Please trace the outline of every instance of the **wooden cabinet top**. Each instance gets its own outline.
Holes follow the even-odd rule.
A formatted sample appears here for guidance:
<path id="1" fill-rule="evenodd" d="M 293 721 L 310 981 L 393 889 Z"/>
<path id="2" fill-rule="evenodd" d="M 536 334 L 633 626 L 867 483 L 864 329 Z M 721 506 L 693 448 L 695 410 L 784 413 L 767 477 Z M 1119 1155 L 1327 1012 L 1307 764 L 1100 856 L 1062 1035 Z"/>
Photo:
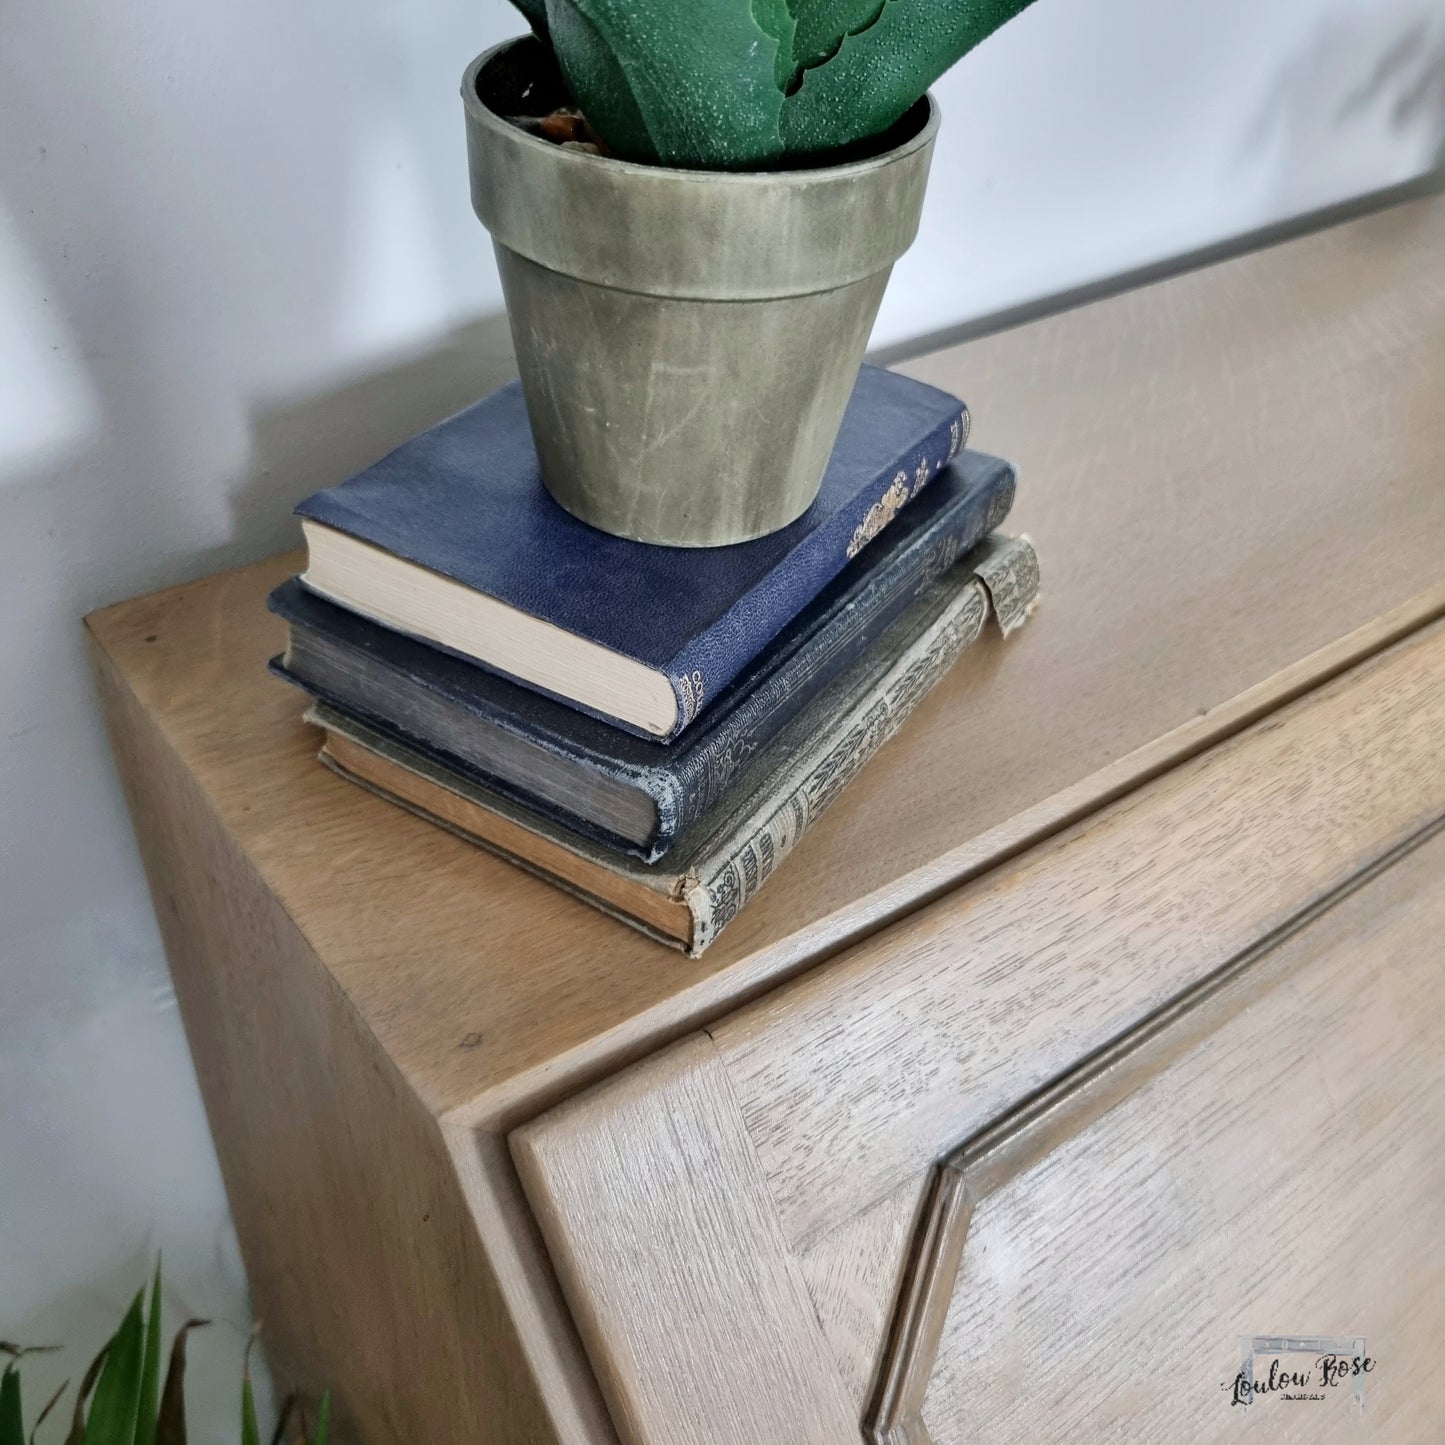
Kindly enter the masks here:
<path id="1" fill-rule="evenodd" d="M 976 645 L 819 823 L 712 951 L 691 962 L 539 881 L 341 781 L 316 763 L 317 735 L 301 722 L 301 697 L 265 671 L 284 638 L 263 597 L 300 559 L 278 558 L 109 608 L 87 619 L 110 700 L 183 764 L 182 774 L 237 843 L 405 1078 L 433 1112 L 480 1120 L 525 1111 L 717 1015 L 905 915 L 1226 736 L 1445 611 L 1445 198 L 1428 198 L 913 361 L 902 369 L 965 395 L 976 415 L 975 444 L 1020 463 L 1020 498 L 1010 526 L 1033 537 L 1043 561 L 1043 605 L 1017 638 Z"/>

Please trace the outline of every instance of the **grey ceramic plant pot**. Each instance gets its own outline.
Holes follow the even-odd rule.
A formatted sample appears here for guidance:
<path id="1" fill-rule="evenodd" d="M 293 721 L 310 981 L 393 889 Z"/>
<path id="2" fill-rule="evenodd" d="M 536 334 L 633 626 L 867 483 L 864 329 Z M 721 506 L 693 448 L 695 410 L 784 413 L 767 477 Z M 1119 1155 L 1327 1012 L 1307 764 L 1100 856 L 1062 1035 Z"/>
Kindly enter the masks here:
<path id="1" fill-rule="evenodd" d="M 547 487 L 568 511 L 604 531 L 652 543 L 688 546 L 727 545 L 776 531 L 803 514 L 817 493 L 892 266 L 916 234 L 939 113 L 925 97 L 872 157 L 824 167 L 746 173 L 679 170 L 626 162 L 552 144 L 508 121 L 507 116 L 543 114 L 565 96 L 549 50 L 529 37 L 490 49 L 469 66 L 463 82 L 473 207 L 493 237 L 526 401 Z"/>

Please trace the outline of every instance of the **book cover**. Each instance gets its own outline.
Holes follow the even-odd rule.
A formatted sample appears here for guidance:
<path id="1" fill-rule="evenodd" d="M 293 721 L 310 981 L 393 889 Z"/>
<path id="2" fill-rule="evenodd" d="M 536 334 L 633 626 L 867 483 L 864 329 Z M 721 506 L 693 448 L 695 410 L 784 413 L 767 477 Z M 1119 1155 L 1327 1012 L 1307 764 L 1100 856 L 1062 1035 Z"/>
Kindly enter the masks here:
<path id="1" fill-rule="evenodd" d="M 1005 633 L 1013 632 L 1030 614 L 1038 595 L 1038 561 L 1027 538 L 992 538 L 931 585 L 870 654 L 823 692 L 779 735 L 777 748 L 748 773 L 727 804 L 688 832 L 665 864 L 651 866 L 606 849 L 507 800 L 366 722 L 324 703 L 314 705 L 307 717 L 327 732 L 322 758 L 335 771 L 388 799 L 514 862 L 694 958 L 703 952 L 761 888 L 798 841 L 980 633 L 991 612 Z"/>
<path id="2" fill-rule="evenodd" d="M 316 493 L 295 509 L 304 520 L 350 536 L 634 662 L 664 678 L 673 695 L 672 721 L 656 727 L 662 738 L 677 736 L 962 447 L 967 435 L 967 411 L 955 397 L 901 375 L 864 366 L 859 377 L 816 502 L 801 518 L 780 532 L 732 547 L 704 549 L 658 547 L 610 536 L 579 522 L 551 499 L 543 486 L 520 387 L 515 382 L 419 436 L 349 481 Z"/>
<path id="3" fill-rule="evenodd" d="M 725 795 L 737 776 L 814 695 L 852 665 L 955 559 L 1002 523 L 1013 502 L 1016 475 L 1008 462 L 966 451 L 814 600 L 722 693 L 695 726 L 671 744 L 636 737 L 320 599 L 291 581 L 276 590 L 268 604 L 291 625 L 291 645 L 274 670 L 322 700 L 387 726 L 474 780 L 605 844 L 653 862 Z"/>

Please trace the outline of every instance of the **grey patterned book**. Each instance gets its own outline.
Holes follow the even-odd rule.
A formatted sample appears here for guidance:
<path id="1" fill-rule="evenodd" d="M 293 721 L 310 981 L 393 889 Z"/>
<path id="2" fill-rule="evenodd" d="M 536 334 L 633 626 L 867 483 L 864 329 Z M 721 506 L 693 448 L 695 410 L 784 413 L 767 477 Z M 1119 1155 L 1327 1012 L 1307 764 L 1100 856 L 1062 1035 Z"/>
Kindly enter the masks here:
<path id="1" fill-rule="evenodd" d="M 991 613 L 1006 635 L 1026 621 L 1038 596 L 1038 560 L 1028 539 L 994 536 L 940 578 L 857 665 L 818 696 L 784 729 L 725 801 L 685 833 L 661 865 L 650 865 L 592 842 L 504 798 L 361 719 L 321 702 L 306 715 L 327 734 L 321 757 L 337 773 L 550 881 L 690 956 L 699 956 L 754 895 L 811 826 L 981 632 Z"/>

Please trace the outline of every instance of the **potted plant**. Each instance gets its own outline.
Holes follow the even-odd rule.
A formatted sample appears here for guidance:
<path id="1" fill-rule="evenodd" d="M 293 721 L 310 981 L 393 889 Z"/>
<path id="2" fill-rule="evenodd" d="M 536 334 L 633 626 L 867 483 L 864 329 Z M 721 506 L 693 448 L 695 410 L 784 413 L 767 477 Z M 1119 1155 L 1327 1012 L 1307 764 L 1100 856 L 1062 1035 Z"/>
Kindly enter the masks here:
<path id="1" fill-rule="evenodd" d="M 64 1435 L 65 1445 L 188 1445 L 184 1390 L 187 1335 L 210 1322 L 196 1319 L 186 1320 L 173 1337 L 162 1386 L 162 1290 L 160 1266 L 156 1265 L 147 1309 L 144 1288 L 137 1293 L 118 1327 L 94 1358 L 75 1391 L 69 1429 Z M 0 1340 L 0 1356 L 7 1357 L 0 1378 L 0 1445 L 37 1445 L 43 1427 L 54 1414 L 56 1445 L 61 1440 L 58 1408 L 71 1382 L 65 1381 L 42 1406 L 26 1434 L 20 1363 L 28 1355 L 51 1352 L 56 1346 L 26 1347 Z M 294 1439 L 298 1415 L 301 1428 L 300 1445 L 327 1445 L 331 1405 L 329 1392 L 322 1396 L 314 1434 L 308 1428 L 301 1400 L 295 1394 L 286 1399 L 270 1442 L 285 1445 Z M 258 1325 L 246 1343 L 240 1397 L 240 1445 L 262 1445 L 249 1364 L 250 1352 L 259 1331 Z"/>
<path id="2" fill-rule="evenodd" d="M 473 205 L 494 240 L 524 391 L 547 487 L 567 510 L 608 532 L 670 545 L 720 545 L 763 535 L 796 519 L 815 498 L 892 265 L 915 237 L 939 114 L 926 88 L 958 58 L 1028 4 L 1030 0 L 516 0 L 534 34 L 489 50 L 470 65 L 463 81 Z"/>

